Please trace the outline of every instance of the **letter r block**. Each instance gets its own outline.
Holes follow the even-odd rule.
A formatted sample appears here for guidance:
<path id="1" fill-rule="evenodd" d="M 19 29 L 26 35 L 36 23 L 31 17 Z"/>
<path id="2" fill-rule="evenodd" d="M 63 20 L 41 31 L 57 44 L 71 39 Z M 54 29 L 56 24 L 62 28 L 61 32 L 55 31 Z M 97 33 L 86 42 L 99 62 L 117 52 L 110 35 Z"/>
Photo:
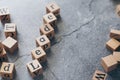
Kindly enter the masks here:
<path id="1" fill-rule="evenodd" d="M 42 67 L 38 60 L 34 60 L 32 61 L 27 63 L 27 68 L 29 72 L 33 78 L 42 74 L 43 72 Z"/>
<path id="2" fill-rule="evenodd" d="M 0 70 L 0 75 L 1 73 L 2 78 L 4 78 L 8 80 L 9 79 L 13 79 L 14 77 L 15 67 L 14 63 L 3 62 Z"/>

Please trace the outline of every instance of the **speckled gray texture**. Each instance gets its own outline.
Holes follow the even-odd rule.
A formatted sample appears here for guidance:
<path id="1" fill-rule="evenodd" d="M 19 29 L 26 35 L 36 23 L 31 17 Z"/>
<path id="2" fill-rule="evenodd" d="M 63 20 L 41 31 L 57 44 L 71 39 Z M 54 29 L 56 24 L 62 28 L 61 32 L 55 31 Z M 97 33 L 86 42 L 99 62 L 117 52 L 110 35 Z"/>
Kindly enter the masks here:
<path id="1" fill-rule="evenodd" d="M 46 12 L 45 7 L 49 2 L 53 2 L 54 1 L 60 5 L 61 9 L 61 20 L 59 20 L 57 24 L 58 29 L 57 29 L 55 37 L 56 39 L 55 44 L 51 46 L 51 50 L 47 52 L 48 56 L 48 63 L 47 67 L 44 71 L 43 78 L 39 78 L 35 80 L 91 80 L 92 76 L 93 72 L 94 74 L 95 69 L 100 69 L 98 70 L 104 71 L 101 65 L 100 64 L 100 58 L 110 54 L 112 53 L 110 51 L 106 49 L 105 44 L 108 39 L 109 41 L 109 33 L 111 28 L 118 29 L 120 29 L 120 18 L 116 15 L 115 11 L 115 7 L 120 1 L 118 0 L 61 0 L 63 1 L 57 0 L 0 0 L 0 7 L 6 6 L 10 8 L 11 17 L 14 24 L 15 22 L 17 26 L 18 34 L 19 50 L 16 54 L 12 55 L 13 54 L 8 54 L 9 60 L 10 62 L 14 62 L 16 66 L 16 76 L 14 80 L 33 80 L 29 74 L 26 68 L 26 63 L 32 60 L 31 53 L 30 53 L 32 49 L 36 48 L 35 39 L 36 38 L 40 36 L 39 29 L 40 25 L 42 25 L 43 21 L 42 22 L 42 17 Z M 114 71 L 108 75 L 107 80 L 120 80 L 120 71 L 119 69 L 115 71 Z M 0 39 L 4 41 L 5 37 L 3 31 L 3 27 L 0 23 Z"/>

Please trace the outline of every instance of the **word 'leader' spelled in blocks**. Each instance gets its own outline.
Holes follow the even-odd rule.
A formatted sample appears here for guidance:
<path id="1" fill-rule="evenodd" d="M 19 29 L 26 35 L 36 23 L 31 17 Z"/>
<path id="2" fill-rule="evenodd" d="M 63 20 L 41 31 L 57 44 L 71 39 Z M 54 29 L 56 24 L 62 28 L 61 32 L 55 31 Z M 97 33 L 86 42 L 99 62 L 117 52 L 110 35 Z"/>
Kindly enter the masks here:
<path id="1" fill-rule="evenodd" d="M 36 39 L 36 43 L 37 47 L 39 46 L 43 48 L 45 50 L 49 48 L 50 48 L 50 41 L 47 37 L 46 35 L 43 35 L 41 36 Z"/>
<path id="2" fill-rule="evenodd" d="M 2 78 L 4 78 L 8 80 L 9 79 L 13 79 L 14 77 L 15 71 L 15 67 L 14 63 L 3 62 L 0 70 L 0 75 L 1 73 Z"/>
<path id="3" fill-rule="evenodd" d="M 45 35 L 50 39 L 52 39 L 54 36 L 55 35 L 53 27 L 49 24 L 44 24 L 40 27 L 40 31 L 41 35 Z"/>
<path id="4" fill-rule="evenodd" d="M 92 78 L 92 80 L 106 80 L 107 74 L 101 71 L 97 70 L 96 70 Z"/>
<path id="5" fill-rule="evenodd" d="M 10 36 L 11 37 L 15 39 L 17 39 L 17 29 L 15 24 L 13 23 L 6 23 L 4 29 L 4 31 L 6 38 Z"/>
<path id="6" fill-rule="evenodd" d="M 31 52 L 33 60 L 34 59 L 38 59 L 36 60 L 40 61 L 40 63 L 47 61 L 47 59 L 45 51 L 40 47 L 39 47 L 35 49 L 34 48 Z"/>
<path id="7" fill-rule="evenodd" d="M 120 5 L 117 5 L 116 10 L 117 15 L 118 14 L 119 17 L 120 15 Z"/>
<path id="8" fill-rule="evenodd" d="M 43 16 L 43 22 L 46 24 L 47 23 L 54 27 L 56 26 L 56 23 L 57 19 L 54 15 L 53 13 L 49 13 Z"/>
<path id="9" fill-rule="evenodd" d="M 9 9 L 6 7 L 1 7 L 0 10 L 0 19 L 3 24 L 8 23 L 10 23 L 10 16 Z"/>
<path id="10" fill-rule="evenodd" d="M 34 60 L 28 63 L 27 64 L 27 68 L 33 78 L 37 76 L 42 74 L 43 72 L 42 66 L 41 65 L 38 60 Z"/>
<path id="11" fill-rule="evenodd" d="M 14 53 L 18 48 L 18 44 L 17 40 L 16 40 L 11 37 L 9 37 L 5 39 L 2 43 L 6 51 L 11 52 L 9 53 Z"/>
<path id="12" fill-rule="evenodd" d="M 120 42 L 115 39 L 111 38 L 106 44 L 106 47 L 111 50 L 114 51 L 117 49 L 118 49 L 119 45 L 120 47 Z"/>
<path id="13" fill-rule="evenodd" d="M 108 72 L 112 71 L 113 70 L 117 67 L 117 62 L 114 58 L 113 55 L 109 55 L 107 56 L 102 58 L 101 60 L 101 64 L 105 71 Z"/>
<path id="14" fill-rule="evenodd" d="M 111 29 L 110 34 L 110 36 L 111 38 L 120 39 L 120 30 Z"/>
<path id="15" fill-rule="evenodd" d="M 54 14 L 56 16 L 60 15 L 60 7 L 55 3 L 49 3 L 46 7 L 46 13 L 50 13 L 50 12 Z"/>

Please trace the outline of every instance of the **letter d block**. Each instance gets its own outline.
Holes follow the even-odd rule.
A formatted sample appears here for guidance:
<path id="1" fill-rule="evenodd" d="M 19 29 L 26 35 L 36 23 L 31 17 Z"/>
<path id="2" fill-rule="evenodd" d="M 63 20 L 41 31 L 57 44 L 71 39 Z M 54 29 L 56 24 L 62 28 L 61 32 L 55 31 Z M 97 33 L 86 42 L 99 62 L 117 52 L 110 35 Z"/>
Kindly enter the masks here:
<path id="1" fill-rule="evenodd" d="M 93 76 L 92 80 L 106 80 L 107 74 L 101 71 L 97 70 L 96 70 Z"/>
<path id="2" fill-rule="evenodd" d="M 0 75 L 1 73 L 2 78 L 9 79 L 13 79 L 14 77 L 15 67 L 14 63 L 11 63 L 3 62 L 0 70 Z"/>
<path id="3" fill-rule="evenodd" d="M 41 36 L 36 39 L 36 43 L 37 47 L 39 46 L 43 48 L 45 50 L 49 48 L 50 48 L 50 41 L 47 37 L 46 35 L 43 35 Z"/>
<path id="4" fill-rule="evenodd" d="M 27 68 L 33 78 L 37 76 L 42 74 L 43 72 L 41 64 L 37 61 L 39 60 L 34 60 L 28 63 L 27 64 Z"/>

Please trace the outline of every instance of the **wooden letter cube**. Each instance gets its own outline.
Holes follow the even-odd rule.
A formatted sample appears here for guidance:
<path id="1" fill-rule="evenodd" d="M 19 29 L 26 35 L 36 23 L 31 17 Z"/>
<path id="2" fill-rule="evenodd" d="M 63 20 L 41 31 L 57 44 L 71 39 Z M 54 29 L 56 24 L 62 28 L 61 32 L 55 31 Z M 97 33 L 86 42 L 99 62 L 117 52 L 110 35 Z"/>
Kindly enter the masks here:
<path id="1" fill-rule="evenodd" d="M 54 14 L 56 16 L 58 16 L 60 13 L 60 7 L 55 3 L 49 3 L 46 7 L 46 13 L 50 13 L 50 12 Z"/>
<path id="2" fill-rule="evenodd" d="M 115 52 L 117 51 L 113 52 L 113 56 L 115 60 L 119 63 L 120 63 L 120 52 Z"/>
<path id="3" fill-rule="evenodd" d="M 7 54 L 4 48 L 3 49 L 0 55 L 0 62 L 7 61 L 7 59 L 8 61 Z"/>
<path id="4" fill-rule="evenodd" d="M 6 51 L 11 52 L 9 53 L 14 53 L 18 48 L 18 42 L 14 39 L 10 37 L 9 37 L 5 39 L 2 43 Z"/>
<path id="5" fill-rule="evenodd" d="M 113 55 L 108 55 L 110 56 L 103 57 L 101 60 L 101 64 L 105 71 L 108 72 L 112 71 L 113 70 L 117 67 L 117 62 L 114 58 Z"/>
<path id="6" fill-rule="evenodd" d="M 113 39 L 111 39 L 106 43 L 106 47 L 111 50 L 114 51 L 117 49 L 118 49 L 119 45 L 120 47 L 120 42 L 115 39 L 111 38 Z"/>
<path id="7" fill-rule="evenodd" d="M 120 15 L 120 5 L 117 5 L 116 10 L 117 15 L 118 14 L 119 17 Z"/>
<path id="8" fill-rule="evenodd" d="M 45 50 L 49 48 L 50 48 L 50 41 L 47 37 L 46 35 L 43 35 L 41 36 L 36 39 L 36 43 L 37 47 L 39 46 L 43 48 Z"/>
<path id="9" fill-rule="evenodd" d="M 3 51 L 3 46 L 1 40 L 0 43 L 0 55 Z"/>
<path id="10" fill-rule="evenodd" d="M 15 39 L 17 39 L 17 32 L 16 25 L 13 23 L 6 23 L 5 26 L 4 31 L 6 38 L 10 36 L 11 37 Z"/>
<path id="11" fill-rule="evenodd" d="M 41 64 L 37 61 L 39 60 L 34 60 L 28 63 L 27 64 L 27 68 L 33 78 L 43 73 L 43 70 Z"/>
<path id="12" fill-rule="evenodd" d="M 44 50 L 40 47 L 37 48 L 31 51 L 32 57 L 34 59 L 36 59 L 42 63 L 43 62 L 47 61 L 46 54 Z"/>
<path id="13" fill-rule="evenodd" d="M 54 27 L 56 26 L 56 22 L 57 18 L 55 17 L 53 13 L 49 13 L 43 16 L 43 20 L 45 24 L 47 23 Z"/>
<path id="14" fill-rule="evenodd" d="M 96 70 L 93 76 L 92 80 L 106 80 L 107 74 L 101 71 L 97 70 Z"/>
<path id="15" fill-rule="evenodd" d="M 50 39 L 52 39 L 53 38 L 55 33 L 54 34 L 54 30 L 53 27 L 49 24 L 45 24 L 40 27 L 40 31 L 41 35 L 45 35 Z"/>
<path id="16" fill-rule="evenodd" d="M 0 72 L 1 76 L 6 79 L 13 79 L 14 77 L 15 67 L 14 63 L 3 62 L 1 67 Z"/>
<path id="17" fill-rule="evenodd" d="M 10 16 L 9 9 L 6 7 L 1 7 L 0 10 L 0 17 L 1 21 L 3 24 L 8 23 L 10 23 Z"/>
<path id="18" fill-rule="evenodd" d="M 111 28 L 110 35 L 111 38 L 120 39 L 120 30 L 116 30 L 112 29 Z"/>

